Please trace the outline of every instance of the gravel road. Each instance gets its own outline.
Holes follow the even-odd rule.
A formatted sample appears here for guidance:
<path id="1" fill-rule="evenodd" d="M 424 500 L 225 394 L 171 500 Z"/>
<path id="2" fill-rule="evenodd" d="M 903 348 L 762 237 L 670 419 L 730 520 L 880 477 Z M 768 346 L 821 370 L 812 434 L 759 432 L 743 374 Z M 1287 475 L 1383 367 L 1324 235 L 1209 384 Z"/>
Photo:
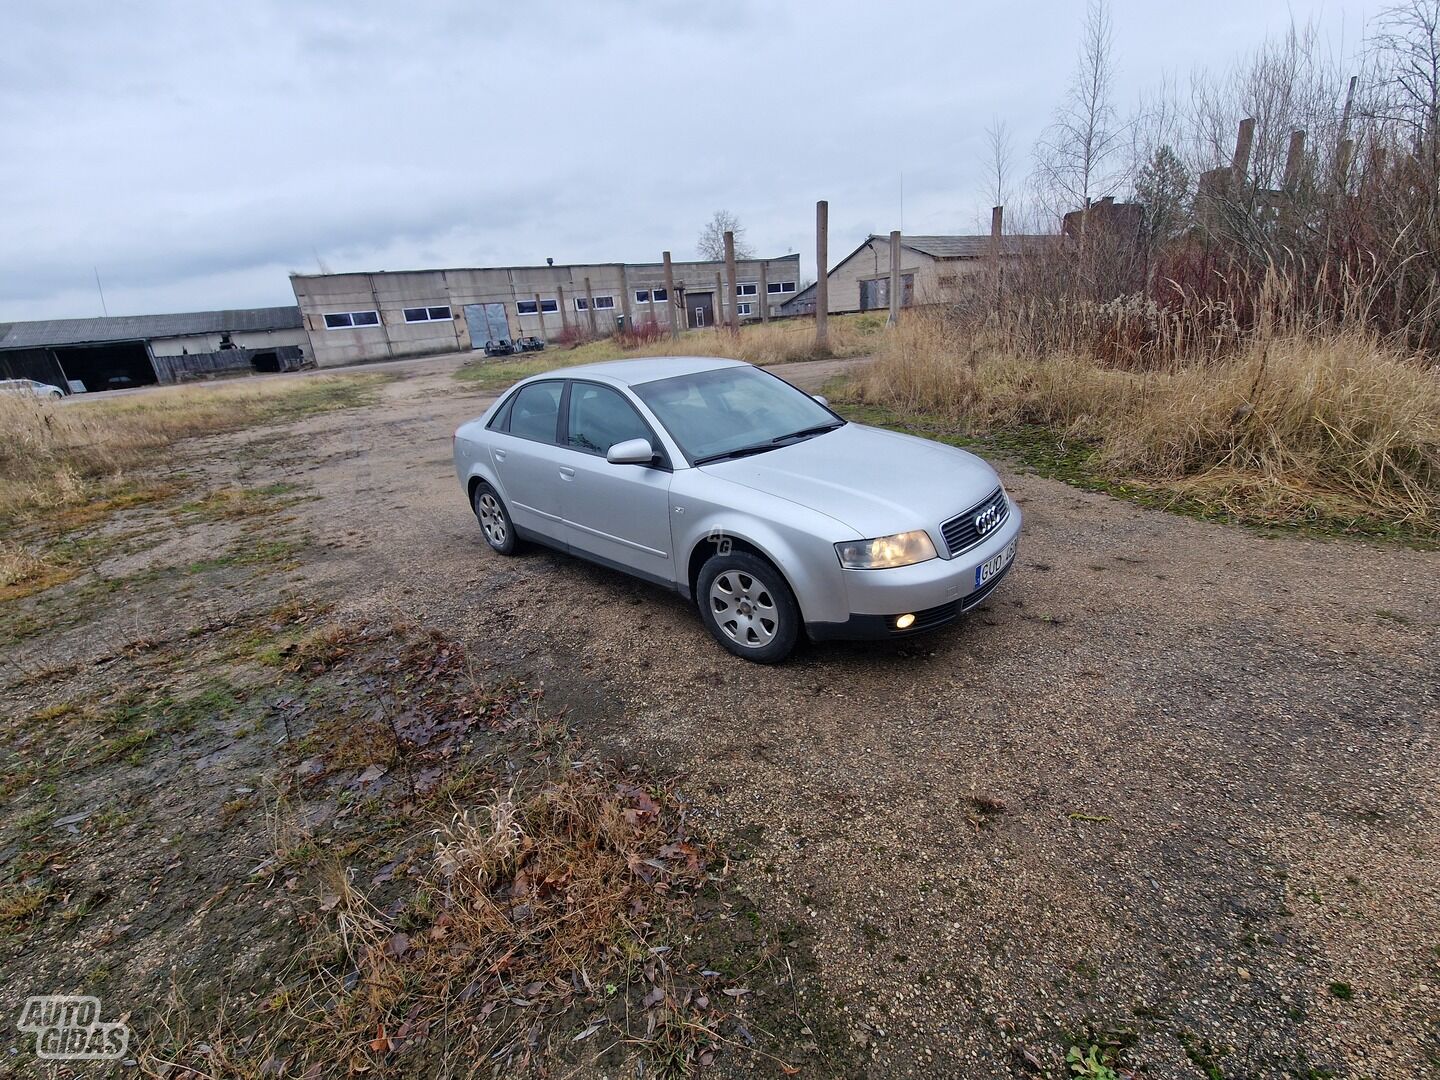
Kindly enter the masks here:
<path id="1" fill-rule="evenodd" d="M 313 587 L 358 612 L 388 609 L 461 634 L 476 653 L 533 673 L 600 749 L 678 772 L 719 835 L 750 853 L 736 869 L 743 887 L 774 914 L 808 926 L 820 977 L 870 1077 L 1035 1075 L 1033 1062 L 1055 1069 L 1072 1035 L 1118 1032 L 1145 1076 L 1390 1077 L 1440 1076 L 1440 664 L 1440 555 L 1358 542 L 1274 538 L 1154 511 L 997 465 L 1027 515 L 1017 567 L 993 598 L 963 624 L 909 643 L 809 645 L 784 667 L 751 666 L 721 652 L 680 597 L 543 549 L 505 560 L 487 550 L 450 467 L 450 432 L 490 400 L 451 379 L 455 358 L 406 365 L 375 409 L 324 415 L 286 429 L 235 469 L 242 484 L 295 480 L 320 497 L 297 511 L 326 547 L 307 567 Z M 839 361 L 774 369 L 812 391 L 855 362 Z M 207 441 L 216 459 L 258 436 L 252 432 Z"/>

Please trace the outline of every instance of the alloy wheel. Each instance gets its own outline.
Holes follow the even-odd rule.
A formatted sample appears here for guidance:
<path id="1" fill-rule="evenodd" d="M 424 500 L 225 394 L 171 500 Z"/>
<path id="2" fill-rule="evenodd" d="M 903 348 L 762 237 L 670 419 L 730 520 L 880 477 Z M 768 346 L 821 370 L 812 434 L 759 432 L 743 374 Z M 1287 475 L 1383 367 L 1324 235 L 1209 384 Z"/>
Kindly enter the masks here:
<path id="1" fill-rule="evenodd" d="M 496 497 L 488 492 L 484 492 L 478 500 L 479 519 L 483 530 L 490 543 L 497 548 L 502 547 L 506 543 L 507 529 L 504 514 Z"/>
<path id="2" fill-rule="evenodd" d="M 747 648 L 762 648 L 773 640 L 779 628 L 779 612 L 769 589 L 763 581 L 751 574 L 736 570 L 725 570 L 715 577 L 709 591 L 709 602 L 716 623 L 728 638 Z"/>

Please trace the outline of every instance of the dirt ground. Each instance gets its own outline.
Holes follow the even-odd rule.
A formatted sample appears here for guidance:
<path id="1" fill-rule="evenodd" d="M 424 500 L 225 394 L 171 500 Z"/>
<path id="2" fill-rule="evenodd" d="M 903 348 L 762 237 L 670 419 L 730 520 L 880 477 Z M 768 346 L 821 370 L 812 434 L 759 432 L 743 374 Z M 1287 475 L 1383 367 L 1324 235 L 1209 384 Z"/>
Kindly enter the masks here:
<path id="1" fill-rule="evenodd" d="M 1440 1077 L 1440 554 L 1356 542 L 1279 538 L 1145 509 L 996 464 L 1027 515 L 1016 569 L 986 605 L 959 625 L 904 643 L 807 645 L 783 667 L 752 666 L 723 653 L 680 597 L 544 549 L 504 560 L 488 551 L 451 470 L 450 432 L 492 399 L 453 380 L 456 357 L 393 366 L 377 405 L 185 444 L 182 468 L 203 482 L 284 491 L 262 537 L 254 520 L 190 522 L 158 509 L 128 511 L 119 525 L 145 537 L 31 611 L 46 627 L 12 642 L 1 702 L 17 712 L 54 707 L 76 670 L 93 679 L 129 642 L 168 639 L 300 593 L 355 619 L 396 619 L 446 631 L 490 668 L 525 674 L 603 753 L 674 775 L 734 861 L 735 882 L 770 919 L 804 927 L 812 972 L 853 1075 L 875 1077 L 1061 1076 L 1070 1044 L 1110 1043 L 1142 1077 Z M 152 805 L 187 806 L 184 785 L 218 785 L 215 801 L 247 798 L 261 764 L 244 740 L 197 757 L 181 779 L 151 792 L 143 763 L 116 765 Z M 161 846 L 138 860 L 149 880 L 197 909 L 224 886 L 226 869 L 265 857 L 262 843 L 173 869 Z M 45 951 L 83 949 L 101 966 L 112 941 L 55 926 L 4 951 L 5 1005 L 41 987 Z M 105 835 L 52 822 L 44 827 L 73 847 L 59 858 L 121 876 L 143 870 L 105 862 Z M 856 362 L 836 361 L 773 369 L 812 392 Z M 270 940 L 231 973 L 259 979 L 289 943 Z M 237 553 L 267 545 L 265 575 Z M 183 580 L 154 568 L 205 563 Z M 126 954 L 160 974 L 167 956 Z M 105 812 L 82 799 L 53 815 Z M 738 1076 L 751 1066 L 733 1057 L 719 1067 Z"/>

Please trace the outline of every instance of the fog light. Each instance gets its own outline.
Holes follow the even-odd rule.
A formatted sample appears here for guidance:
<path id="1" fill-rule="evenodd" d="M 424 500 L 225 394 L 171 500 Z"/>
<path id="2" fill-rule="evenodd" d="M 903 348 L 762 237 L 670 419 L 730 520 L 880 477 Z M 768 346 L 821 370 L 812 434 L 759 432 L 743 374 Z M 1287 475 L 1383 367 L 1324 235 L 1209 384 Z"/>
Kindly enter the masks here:
<path id="1" fill-rule="evenodd" d="M 895 619 L 895 628 L 901 630 L 908 629 L 915 621 L 915 614 L 903 614 Z"/>

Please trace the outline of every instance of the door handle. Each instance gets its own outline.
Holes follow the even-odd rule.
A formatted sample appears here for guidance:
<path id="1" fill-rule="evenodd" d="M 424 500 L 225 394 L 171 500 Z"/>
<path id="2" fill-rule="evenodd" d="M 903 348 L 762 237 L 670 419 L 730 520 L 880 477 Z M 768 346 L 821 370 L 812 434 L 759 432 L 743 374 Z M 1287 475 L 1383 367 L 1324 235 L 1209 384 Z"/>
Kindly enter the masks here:
<path id="1" fill-rule="evenodd" d="M 493 450 L 496 461 L 504 461 L 508 452 L 498 449 Z"/>
<path id="2" fill-rule="evenodd" d="M 561 477 L 567 480 L 573 480 L 575 474 L 575 470 L 573 467 L 561 466 L 559 470 Z"/>

